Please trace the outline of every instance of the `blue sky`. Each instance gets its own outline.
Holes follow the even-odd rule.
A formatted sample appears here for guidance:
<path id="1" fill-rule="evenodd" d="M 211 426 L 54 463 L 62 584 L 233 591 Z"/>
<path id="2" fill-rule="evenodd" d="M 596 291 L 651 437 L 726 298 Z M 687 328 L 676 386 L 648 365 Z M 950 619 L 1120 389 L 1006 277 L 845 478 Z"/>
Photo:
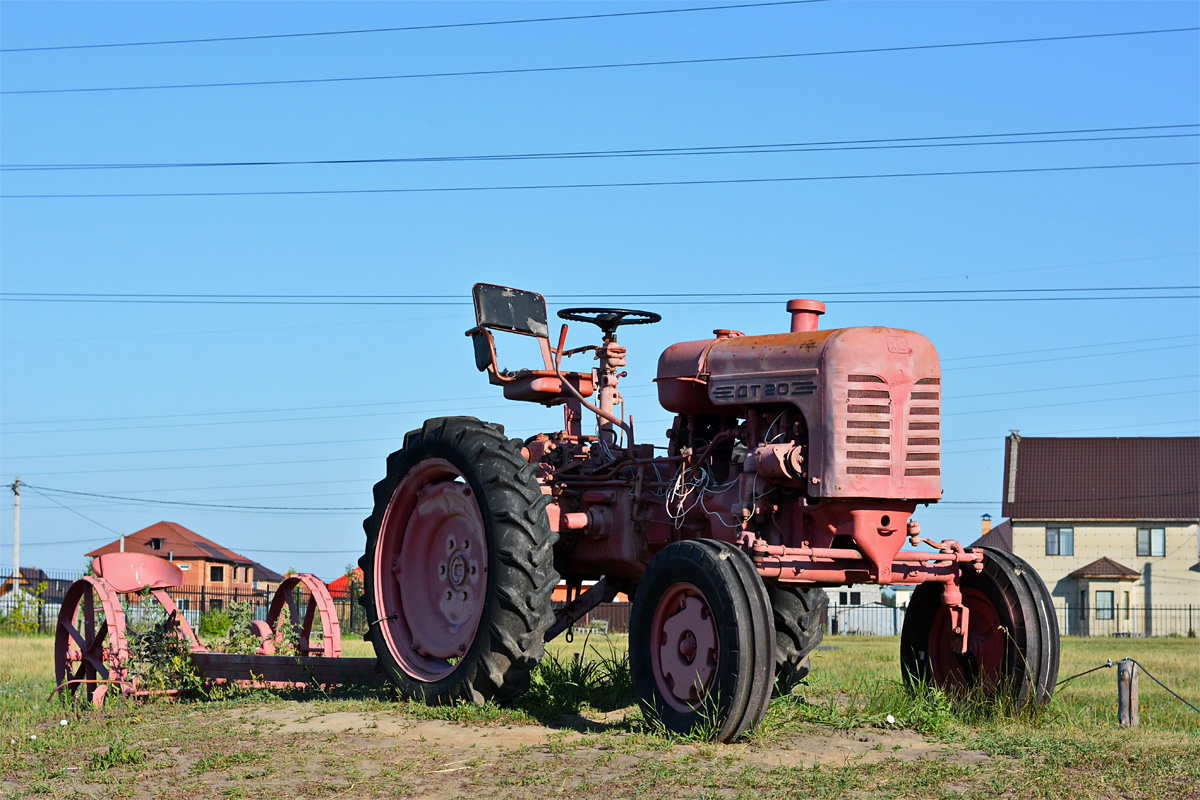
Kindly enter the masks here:
<path id="1" fill-rule="evenodd" d="M 759 334 L 787 329 L 786 297 L 813 297 L 829 303 L 824 327 L 877 324 L 920 330 L 938 345 L 945 373 L 944 504 L 917 513 L 932 536 L 975 539 L 982 512 L 998 518 L 1004 436 L 1014 427 L 1026 435 L 1196 435 L 1200 428 L 1197 133 L 1200 116 L 1197 31 L 903 51 L 509 74 L 125 91 L 22 93 L 30 90 L 402 75 L 757 56 L 1190 28 L 1200 23 L 1195 3 L 809 3 L 624 17 L 280 39 L 17 52 L 17 48 L 397 27 L 698 7 L 698 3 L 4 3 L 0 9 L 0 235 L 0 478 L 49 489 L 153 500 L 336 511 L 258 511 L 141 504 L 28 489 L 22 495 L 22 564 L 77 569 L 86 549 L 167 518 L 281 570 L 292 567 L 333 578 L 362 551 L 361 523 L 388 453 L 425 417 L 463 412 L 506 424 L 515 436 L 558 426 L 558 412 L 504 401 L 472 367 L 470 286 L 481 279 L 541 291 L 552 306 L 602 304 L 659 310 L 664 322 L 622 336 L 632 354 L 624 391 L 643 440 L 661 441 L 669 416 L 658 407 L 651 382 L 660 350 L 722 326 Z M 374 159 L 812 143 L 985 135 L 1017 137 L 951 140 L 956 146 L 606 158 L 97 170 L 14 170 L 19 165 Z M 15 293 L 435 296 L 409 305 L 31 302 Z M 202 193 L 468 187 L 448 192 L 222 196 Z M 12 495 L 0 504 L 0 562 L 12 563 Z M 765 182 L 543 189 L 489 187 L 748 180 Z M 978 174 L 772 182 L 776 179 L 933 173 Z M 641 295 L 718 292 L 704 304 Z M 1015 290 L 1003 294 L 911 295 L 922 290 Z M 572 326 L 572 345 L 592 341 L 591 329 Z M 28 197 L 170 193 L 202 196 Z"/>

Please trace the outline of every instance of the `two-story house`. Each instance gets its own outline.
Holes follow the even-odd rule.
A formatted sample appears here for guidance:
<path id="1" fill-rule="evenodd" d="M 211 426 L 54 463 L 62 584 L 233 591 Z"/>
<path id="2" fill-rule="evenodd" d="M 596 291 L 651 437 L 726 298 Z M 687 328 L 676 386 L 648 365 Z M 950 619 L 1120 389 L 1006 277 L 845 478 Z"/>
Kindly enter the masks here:
<path id="1" fill-rule="evenodd" d="M 1007 549 L 1029 562 L 1043 578 L 1054 597 L 1063 633 L 1078 635 L 1141 635 L 1186 634 L 1200 626 L 1200 540 L 1200 437 L 1133 437 L 1045 438 L 1023 437 L 1014 431 L 1006 440 L 1002 512 L 1008 518 L 975 543 Z"/>
<path id="2" fill-rule="evenodd" d="M 250 595 L 255 587 L 255 562 L 177 523 L 162 521 L 87 553 L 90 558 L 118 551 L 144 553 L 170 560 L 180 568 L 184 577 L 184 592 L 189 595 L 200 593 L 210 608 L 220 608 L 226 603 L 225 596 Z"/>

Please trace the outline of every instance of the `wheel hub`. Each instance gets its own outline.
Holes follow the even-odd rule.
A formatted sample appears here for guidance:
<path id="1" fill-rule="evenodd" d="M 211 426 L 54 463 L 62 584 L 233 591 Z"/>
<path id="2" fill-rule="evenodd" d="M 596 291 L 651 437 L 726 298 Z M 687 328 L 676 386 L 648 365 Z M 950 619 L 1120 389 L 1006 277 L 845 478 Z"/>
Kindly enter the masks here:
<path id="1" fill-rule="evenodd" d="M 710 608 L 696 589 L 687 583 L 673 588 L 662 598 L 655 615 L 655 625 L 660 633 L 660 644 L 654 649 L 656 678 L 667 702 L 682 710 L 689 710 L 702 701 L 715 675 L 717 664 L 717 632 Z"/>

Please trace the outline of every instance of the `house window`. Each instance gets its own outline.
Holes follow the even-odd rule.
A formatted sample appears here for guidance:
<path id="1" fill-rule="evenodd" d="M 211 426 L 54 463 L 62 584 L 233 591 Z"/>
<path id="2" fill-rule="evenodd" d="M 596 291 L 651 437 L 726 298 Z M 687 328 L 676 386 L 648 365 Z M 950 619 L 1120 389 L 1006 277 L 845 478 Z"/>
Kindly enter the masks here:
<path id="1" fill-rule="evenodd" d="M 1114 619 L 1114 591 L 1096 591 L 1096 620 L 1110 620 Z"/>
<path id="2" fill-rule="evenodd" d="M 149 540 L 150 549 L 157 551 L 161 550 L 164 542 L 164 538 L 154 537 Z"/>
<path id="3" fill-rule="evenodd" d="M 182 611 L 188 611 L 190 608 L 190 598 L 179 598 L 177 601 L 177 607 Z"/>
<path id="4" fill-rule="evenodd" d="M 223 609 L 223 601 L 220 599 L 210 599 L 209 604 L 209 611 L 215 611 Z"/>
<path id="5" fill-rule="evenodd" d="M 216 583 L 220 583 L 224 581 L 224 570 L 223 566 L 210 566 L 210 582 Z"/>
<path id="6" fill-rule="evenodd" d="M 1137 556 L 1160 557 L 1165 556 L 1165 528 L 1137 528 Z"/>
<path id="7" fill-rule="evenodd" d="M 1124 594 L 1124 617 L 1127 621 L 1130 617 L 1130 592 L 1126 591 Z"/>
<path id="8" fill-rule="evenodd" d="M 180 570 L 185 572 L 190 571 L 190 564 L 183 563 L 176 564 Z"/>
<path id="9" fill-rule="evenodd" d="M 848 592 L 843 591 L 839 593 L 839 605 L 844 605 L 848 604 Z"/>
<path id="10" fill-rule="evenodd" d="M 1086 590 L 1080 590 L 1080 619 L 1085 620 L 1087 619 L 1088 609 L 1088 594 Z"/>
<path id="11" fill-rule="evenodd" d="M 861 592 L 850 592 L 850 604 L 854 606 L 861 605 Z"/>
<path id="12" fill-rule="evenodd" d="M 1059 527 L 1053 528 L 1047 527 L 1046 532 L 1046 555 L 1074 555 L 1073 538 L 1073 528 L 1067 527 Z"/>

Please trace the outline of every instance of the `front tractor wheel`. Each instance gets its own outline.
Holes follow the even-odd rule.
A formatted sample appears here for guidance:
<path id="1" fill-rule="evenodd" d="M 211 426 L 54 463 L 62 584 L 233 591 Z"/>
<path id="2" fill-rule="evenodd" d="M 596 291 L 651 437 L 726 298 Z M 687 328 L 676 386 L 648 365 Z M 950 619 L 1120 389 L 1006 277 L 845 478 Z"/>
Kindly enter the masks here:
<path id="1" fill-rule="evenodd" d="M 700 539 L 678 542 L 667 546 L 652 559 L 635 593 L 630 624 L 630 659 L 633 684 L 645 717 L 681 734 L 703 733 L 721 742 L 731 741 L 760 724 L 771 696 L 775 663 L 775 630 L 765 587 L 747 554 L 724 542 Z"/>
<path id="2" fill-rule="evenodd" d="M 1054 691 L 1059 665 L 1059 629 L 1051 597 L 1043 581 L 1027 562 L 1008 552 L 985 547 L 982 573 L 965 567 L 960 580 L 964 605 L 968 610 L 967 653 L 959 654 L 953 645 L 949 607 L 942 602 L 941 584 L 925 583 L 915 589 L 906 612 L 901 638 L 901 669 L 908 684 L 928 683 L 947 690 L 1010 694 L 1014 710 L 1020 710 L 1029 703 L 1046 704 Z"/>
<path id="3" fill-rule="evenodd" d="M 365 574 L 363 599 L 369 623 L 368 634 L 384 672 L 404 697 L 436 704 L 509 699 L 527 688 L 530 672 L 544 654 L 543 635 L 554 619 L 550 595 L 559 578 L 552 565 L 553 536 L 544 510 L 545 502 L 530 464 L 520 455 L 520 443 L 505 439 L 502 428 L 468 417 L 432 419 L 405 437 L 404 448 L 389 456 L 387 476 L 374 487 L 375 510 L 364 523 L 367 539 L 366 552 L 359 562 Z"/>

